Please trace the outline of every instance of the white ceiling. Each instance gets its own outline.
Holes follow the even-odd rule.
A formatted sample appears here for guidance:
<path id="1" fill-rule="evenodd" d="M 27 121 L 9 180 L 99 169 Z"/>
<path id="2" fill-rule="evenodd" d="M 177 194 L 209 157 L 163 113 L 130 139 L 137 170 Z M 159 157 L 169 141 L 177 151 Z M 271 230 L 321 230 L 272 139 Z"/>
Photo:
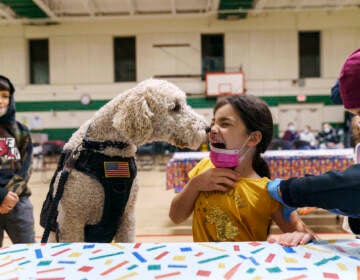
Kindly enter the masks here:
<path id="1" fill-rule="evenodd" d="M 360 13 L 360 0 L 254 0 L 252 8 L 244 10 L 219 10 L 220 0 L 31 0 L 49 17 L 46 19 L 22 18 L 17 16 L 12 9 L 5 5 L 0 3 L 0 23 L 24 23 L 41 21 L 50 22 L 81 21 L 124 18 L 169 17 L 206 17 L 229 12 L 267 13 L 272 12 L 294 12 L 303 11 L 326 10 L 359 9 Z M 232 1 L 224 0 L 228 3 Z"/>

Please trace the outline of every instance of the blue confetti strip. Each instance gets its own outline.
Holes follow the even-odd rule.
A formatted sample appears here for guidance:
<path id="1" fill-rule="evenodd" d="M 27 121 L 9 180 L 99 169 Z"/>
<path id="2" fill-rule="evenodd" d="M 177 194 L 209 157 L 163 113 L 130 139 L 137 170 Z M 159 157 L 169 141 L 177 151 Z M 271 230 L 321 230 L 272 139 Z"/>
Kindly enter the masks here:
<path id="1" fill-rule="evenodd" d="M 222 255 L 220 256 L 219 256 L 212 258 L 207 259 L 199 261 L 198 263 L 200 264 L 209 262 L 224 258 L 229 257 L 229 255 Z"/>
<path id="2" fill-rule="evenodd" d="M 183 247 L 179 249 L 182 251 L 180 252 L 187 252 L 192 251 L 192 248 L 190 247 Z"/>
<path id="3" fill-rule="evenodd" d="M 168 268 L 186 268 L 189 266 L 185 265 L 174 265 L 170 264 L 169 263 Z"/>
<path id="4" fill-rule="evenodd" d="M 123 254 L 123 252 L 118 252 L 116 253 L 103 255 L 89 258 L 89 260 L 94 260 L 104 258 L 113 256 Z"/>
<path id="5" fill-rule="evenodd" d="M 136 268 L 137 267 L 139 266 L 135 264 L 133 265 L 131 265 L 131 266 L 127 268 L 127 270 L 131 270 Z"/>
<path id="6" fill-rule="evenodd" d="M 296 251 L 291 247 L 282 247 L 285 252 L 290 253 L 296 253 Z"/>
<path id="7" fill-rule="evenodd" d="M 95 247 L 95 244 L 85 244 L 83 247 L 83 249 L 91 249 Z"/>
<path id="8" fill-rule="evenodd" d="M 252 257 L 247 257 L 243 255 L 239 254 L 241 255 L 238 255 L 239 257 L 245 260 L 247 259 L 251 261 L 253 264 L 257 266 L 260 265 L 256 260 L 255 258 L 251 256 Z"/>
<path id="9" fill-rule="evenodd" d="M 261 247 L 263 248 L 260 248 L 249 253 L 255 254 L 265 249 L 265 247 Z"/>
<path id="10" fill-rule="evenodd" d="M 132 252 L 133 255 L 142 263 L 146 262 L 146 259 L 142 257 L 139 253 L 135 252 Z"/>
<path id="11" fill-rule="evenodd" d="M 296 271 L 303 270 L 307 270 L 307 268 L 305 267 L 287 267 L 286 269 L 290 271 Z"/>
<path id="12" fill-rule="evenodd" d="M 41 249 L 35 249 L 35 254 L 37 259 L 43 258 L 43 255 Z"/>
<path id="13" fill-rule="evenodd" d="M 76 264 L 76 261 L 58 261 L 59 264 Z"/>
<path id="14" fill-rule="evenodd" d="M 162 246 L 151 247 L 153 248 L 148 248 L 147 251 L 151 251 L 166 247 L 166 245 L 160 245 Z"/>
<path id="15" fill-rule="evenodd" d="M 71 243 L 62 243 L 60 244 L 56 244 L 58 245 L 51 246 L 51 248 L 56 248 L 66 246 L 71 245 Z"/>
<path id="16" fill-rule="evenodd" d="M 21 252 L 26 251 L 29 249 L 27 248 L 23 249 L 8 251 L 0 252 L 0 255 L 9 254 Z"/>

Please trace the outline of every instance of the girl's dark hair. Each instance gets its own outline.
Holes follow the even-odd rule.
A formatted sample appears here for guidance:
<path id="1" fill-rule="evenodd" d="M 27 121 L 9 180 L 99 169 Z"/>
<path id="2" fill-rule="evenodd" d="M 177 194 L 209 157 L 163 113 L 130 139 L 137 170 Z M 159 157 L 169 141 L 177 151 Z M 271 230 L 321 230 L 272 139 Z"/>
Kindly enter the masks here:
<path id="1" fill-rule="evenodd" d="M 273 122 L 272 115 L 268 106 L 264 101 L 257 97 L 252 95 L 235 95 L 219 100 L 214 107 L 214 113 L 221 107 L 229 103 L 236 111 L 246 127 L 248 134 L 255 131 L 260 131 L 262 134 L 262 138 L 256 147 L 256 151 L 253 160 L 253 167 L 260 177 L 265 177 L 263 176 L 270 178 L 270 170 L 265 160 L 261 157 L 261 153 L 265 152 L 271 142 L 273 135 Z"/>

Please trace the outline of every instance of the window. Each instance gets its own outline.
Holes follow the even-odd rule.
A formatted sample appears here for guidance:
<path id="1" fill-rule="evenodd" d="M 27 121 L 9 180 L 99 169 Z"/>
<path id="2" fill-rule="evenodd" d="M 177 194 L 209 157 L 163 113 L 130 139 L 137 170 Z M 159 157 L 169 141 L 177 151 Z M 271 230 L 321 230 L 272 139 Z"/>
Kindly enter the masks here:
<path id="1" fill-rule="evenodd" d="M 114 46 L 115 82 L 136 81 L 136 54 L 135 37 L 118 37 L 114 39 Z"/>
<path id="2" fill-rule="evenodd" d="M 202 71 L 203 79 L 207 72 L 224 72 L 224 42 L 223 34 L 207 34 L 201 36 L 201 42 L 202 64 Z"/>
<path id="3" fill-rule="evenodd" d="M 300 78 L 315 77 L 320 77 L 320 32 L 299 32 L 299 72 Z"/>
<path id="4" fill-rule="evenodd" d="M 36 39 L 32 40 L 29 40 L 29 52 L 30 80 L 30 84 L 49 84 L 49 56 L 48 39 Z"/>

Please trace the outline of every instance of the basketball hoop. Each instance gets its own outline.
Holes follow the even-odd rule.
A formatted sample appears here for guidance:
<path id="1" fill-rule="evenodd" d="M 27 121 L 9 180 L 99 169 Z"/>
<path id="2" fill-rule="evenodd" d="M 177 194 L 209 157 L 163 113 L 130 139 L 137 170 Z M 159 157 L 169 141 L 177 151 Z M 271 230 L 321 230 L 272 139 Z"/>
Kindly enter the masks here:
<path id="1" fill-rule="evenodd" d="M 214 97 L 230 95 L 241 95 L 245 94 L 244 77 L 244 72 L 235 72 L 227 73 L 217 72 L 215 73 L 206 73 L 206 95 Z"/>

